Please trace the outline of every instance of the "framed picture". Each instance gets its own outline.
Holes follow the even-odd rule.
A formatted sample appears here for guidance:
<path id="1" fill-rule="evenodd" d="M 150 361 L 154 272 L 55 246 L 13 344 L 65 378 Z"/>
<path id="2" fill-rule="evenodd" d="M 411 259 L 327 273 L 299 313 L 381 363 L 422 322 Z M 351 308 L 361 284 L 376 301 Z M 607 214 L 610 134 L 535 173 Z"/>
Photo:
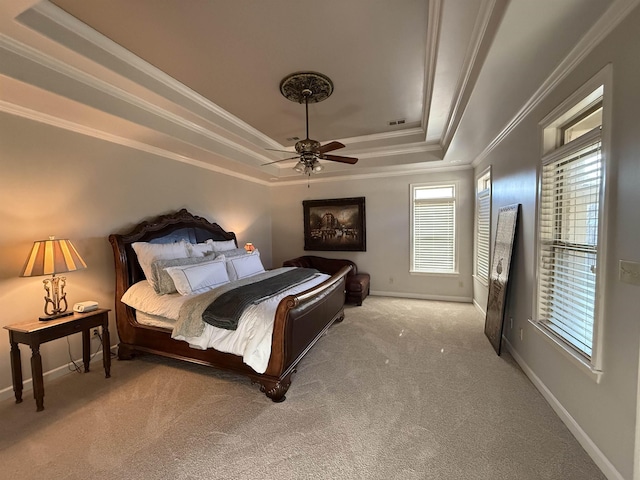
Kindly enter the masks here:
<path id="1" fill-rule="evenodd" d="M 489 281 L 489 289 L 484 332 L 499 356 L 501 352 L 501 344 L 506 300 L 508 291 L 510 268 L 520 204 L 513 204 L 499 209 L 494 248 Z"/>
<path id="2" fill-rule="evenodd" d="M 303 201 L 304 219 L 304 250 L 333 251 L 366 251 L 365 197 L 347 198 Z"/>

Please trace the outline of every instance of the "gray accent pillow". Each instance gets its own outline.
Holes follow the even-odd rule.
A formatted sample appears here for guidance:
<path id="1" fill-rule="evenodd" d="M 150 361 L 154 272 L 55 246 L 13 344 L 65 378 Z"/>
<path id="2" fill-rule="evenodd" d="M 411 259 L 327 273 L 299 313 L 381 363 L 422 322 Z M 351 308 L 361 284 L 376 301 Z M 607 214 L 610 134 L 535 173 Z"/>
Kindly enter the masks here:
<path id="1" fill-rule="evenodd" d="M 160 295 L 175 293 L 177 293 L 177 290 L 173 280 L 169 274 L 165 269 L 168 267 L 192 265 L 210 261 L 214 259 L 214 255 L 211 254 L 200 257 L 191 257 L 172 259 L 163 259 L 157 260 L 152 263 L 152 270 L 153 282 L 150 282 L 153 286 L 156 293 Z"/>
<path id="2" fill-rule="evenodd" d="M 226 259 L 239 256 L 246 255 L 248 254 L 246 250 L 243 248 L 234 248 L 236 249 L 219 252 L 214 253 L 218 256 L 219 255 L 224 255 Z"/>

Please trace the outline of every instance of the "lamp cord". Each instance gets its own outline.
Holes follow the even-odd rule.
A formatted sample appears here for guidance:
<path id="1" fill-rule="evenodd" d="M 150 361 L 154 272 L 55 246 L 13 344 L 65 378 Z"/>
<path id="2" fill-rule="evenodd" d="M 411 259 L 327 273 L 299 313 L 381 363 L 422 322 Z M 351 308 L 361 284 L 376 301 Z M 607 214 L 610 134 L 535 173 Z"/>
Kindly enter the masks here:
<path id="1" fill-rule="evenodd" d="M 77 373 L 83 373 L 81 366 L 77 364 L 72 355 L 70 343 L 69 336 L 66 337 L 68 348 L 68 353 L 70 361 L 68 365 L 68 370 L 73 372 L 74 371 Z M 90 361 L 92 361 L 100 351 L 102 348 L 102 335 L 98 330 L 97 335 L 100 341 L 95 352 L 90 355 Z"/>

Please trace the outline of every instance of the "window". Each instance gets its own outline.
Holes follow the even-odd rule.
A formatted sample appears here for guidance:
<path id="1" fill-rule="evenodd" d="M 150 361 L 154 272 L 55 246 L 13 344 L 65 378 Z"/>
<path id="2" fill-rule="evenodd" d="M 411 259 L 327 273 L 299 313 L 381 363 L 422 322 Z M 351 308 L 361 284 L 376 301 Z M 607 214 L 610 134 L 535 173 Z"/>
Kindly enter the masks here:
<path id="1" fill-rule="evenodd" d="M 571 120 L 560 128 L 561 134 L 561 144 L 563 145 L 572 141 L 584 135 L 593 129 L 601 127 L 602 123 L 602 101 L 600 100 L 577 117 Z"/>
<path id="2" fill-rule="evenodd" d="M 588 365 L 593 372 L 600 373 L 600 359 L 598 354 L 600 314 L 599 307 L 604 278 L 599 269 L 604 265 L 602 242 L 603 229 L 604 185 L 606 161 L 603 151 L 602 131 L 604 86 L 600 85 L 588 95 L 584 96 L 548 123 L 543 133 L 546 153 L 542 159 L 538 205 L 538 266 L 537 295 L 537 325 L 582 364 Z"/>
<path id="3" fill-rule="evenodd" d="M 484 284 L 488 286 L 490 255 L 490 248 L 491 194 L 491 171 L 486 171 L 477 179 L 476 186 L 476 217 L 475 240 L 475 272 L 476 278 Z"/>
<path id="4" fill-rule="evenodd" d="M 547 326 L 589 359 L 592 353 L 593 329 L 594 323 L 597 271 L 599 199 L 602 176 L 601 143 L 599 139 L 583 148 L 543 165 L 540 218 L 539 313 Z"/>
<path id="5" fill-rule="evenodd" d="M 411 188 L 412 200 L 412 272 L 437 273 L 456 273 L 455 204 L 455 185 L 421 186 L 412 184 Z"/>

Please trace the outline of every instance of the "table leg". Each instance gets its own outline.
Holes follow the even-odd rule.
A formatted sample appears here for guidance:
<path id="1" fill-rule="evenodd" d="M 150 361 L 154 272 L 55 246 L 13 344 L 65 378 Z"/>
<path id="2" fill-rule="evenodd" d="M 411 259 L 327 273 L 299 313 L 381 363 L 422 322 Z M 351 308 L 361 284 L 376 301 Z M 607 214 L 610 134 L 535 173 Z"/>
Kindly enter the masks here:
<path id="1" fill-rule="evenodd" d="M 20 354 L 19 347 L 17 342 L 10 341 L 11 347 L 11 353 L 10 353 L 12 373 L 13 386 L 14 394 L 15 392 L 16 403 L 21 403 L 22 401 L 23 379 L 22 374 L 21 359 Z"/>
<path id="2" fill-rule="evenodd" d="M 103 354 L 103 364 L 105 372 L 105 378 L 109 378 L 110 376 L 111 357 L 110 344 L 110 338 L 108 320 L 108 316 L 105 312 L 105 320 L 102 327 Z"/>
<path id="3" fill-rule="evenodd" d="M 44 410 L 44 388 L 41 356 L 39 350 L 39 344 L 32 344 L 31 346 L 32 352 L 31 363 L 33 387 L 34 391 L 34 397 L 36 401 L 37 411 L 41 411 Z"/>
<path id="4" fill-rule="evenodd" d="M 84 372 L 86 373 L 90 371 L 90 355 L 91 351 L 90 342 L 90 329 L 86 329 L 82 331 L 82 340 L 83 356 Z"/>

